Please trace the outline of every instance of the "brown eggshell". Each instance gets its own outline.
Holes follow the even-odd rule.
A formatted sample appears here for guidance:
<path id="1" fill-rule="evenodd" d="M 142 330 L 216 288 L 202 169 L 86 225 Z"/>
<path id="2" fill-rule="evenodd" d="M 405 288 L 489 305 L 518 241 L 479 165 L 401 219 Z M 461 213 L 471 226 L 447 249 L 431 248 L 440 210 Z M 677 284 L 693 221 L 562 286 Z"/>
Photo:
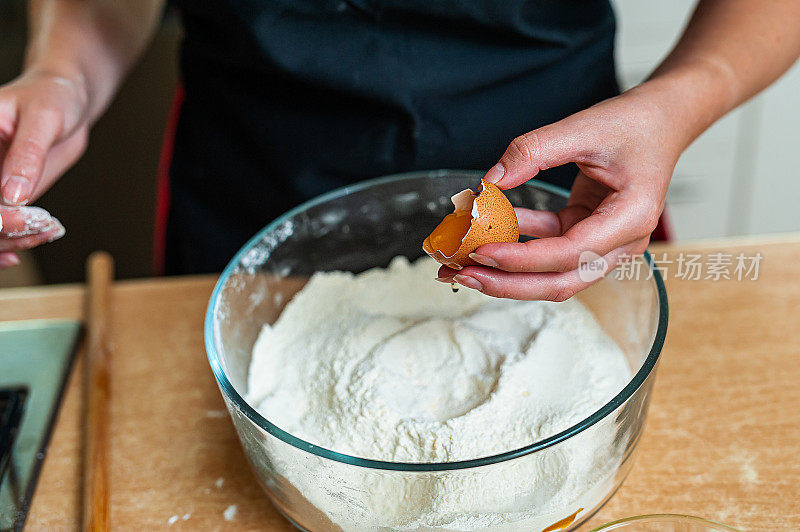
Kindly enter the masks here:
<path id="1" fill-rule="evenodd" d="M 467 256 L 484 244 L 502 242 L 517 242 L 519 237 L 518 222 L 512 205 L 500 189 L 493 184 L 481 180 L 481 188 L 477 196 L 469 189 L 460 192 L 451 198 L 455 207 L 454 212 L 469 210 L 472 214 L 470 227 L 456 252 L 451 256 L 446 256 L 439 250 L 433 249 L 430 243 L 430 235 L 423 243 L 423 249 L 438 262 L 453 269 L 459 270 L 466 266 L 478 264 Z"/>

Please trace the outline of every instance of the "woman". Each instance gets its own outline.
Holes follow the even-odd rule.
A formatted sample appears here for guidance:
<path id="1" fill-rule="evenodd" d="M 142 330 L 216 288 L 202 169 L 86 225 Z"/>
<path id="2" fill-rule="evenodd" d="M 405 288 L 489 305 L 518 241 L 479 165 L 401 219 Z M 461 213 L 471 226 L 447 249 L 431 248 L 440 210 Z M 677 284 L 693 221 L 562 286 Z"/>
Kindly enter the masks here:
<path id="1" fill-rule="evenodd" d="M 673 168 L 683 150 L 717 119 L 768 85 L 790 66 L 800 52 L 800 3 L 793 0 L 702 0 L 677 46 L 645 83 L 618 96 L 613 67 L 614 18 L 608 1 L 482 0 L 436 2 L 416 0 L 327 0 L 202 2 L 177 0 L 186 28 L 181 64 L 185 90 L 170 173 L 172 204 L 167 235 L 167 263 L 170 272 L 217 271 L 246 238 L 271 219 L 302 200 L 350 182 L 387 173 L 445 167 L 490 168 L 485 178 L 508 190 L 535 176 L 572 189 L 567 208 L 555 213 L 519 211 L 522 232 L 542 238 L 525 243 L 485 245 L 472 256 L 482 266 L 440 271 L 440 278 L 499 297 L 563 300 L 589 285 L 576 272 L 581 252 L 597 252 L 613 267 L 622 255 L 642 253 L 658 220 Z M 22 76 L 0 89 L 0 133 L 4 142 L 0 197 L 5 205 L 27 205 L 44 192 L 84 151 L 89 128 L 107 106 L 128 69 L 146 45 L 163 7 L 161 1 L 31 0 L 31 39 Z M 40 244 L 64 232 L 56 222 L 42 223 L 39 235 L 11 237 L 26 211 L 0 207 L 4 228 L 0 234 L 0 265 L 14 263 L 13 250 Z"/>

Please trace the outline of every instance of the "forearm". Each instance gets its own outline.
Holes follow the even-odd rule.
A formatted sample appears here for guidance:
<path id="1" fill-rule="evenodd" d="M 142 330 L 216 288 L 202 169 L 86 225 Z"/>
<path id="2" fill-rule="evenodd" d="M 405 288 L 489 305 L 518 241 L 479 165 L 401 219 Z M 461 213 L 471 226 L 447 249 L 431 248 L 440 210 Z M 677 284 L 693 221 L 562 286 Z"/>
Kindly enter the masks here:
<path id="1" fill-rule="evenodd" d="M 542 170 L 573 161 L 579 169 L 566 206 L 557 212 L 517 210 L 520 232 L 536 238 L 523 242 L 484 244 L 468 256 L 476 263 L 457 271 L 444 267 L 439 272 L 439 280 L 455 282 L 498 298 L 565 300 L 600 278 L 580 268 L 588 250 L 602 257 L 602 264 L 612 271 L 623 259 L 644 252 L 662 211 L 668 186 L 678 158 L 690 142 L 716 120 L 769 84 L 791 65 L 800 51 L 800 0 L 702 0 L 677 46 L 647 81 L 620 96 L 600 102 L 590 108 L 515 138 L 497 163 L 483 177 L 504 190 L 523 184 Z"/>
<path id="2" fill-rule="evenodd" d="M 683 35 L 673 50 L 646 82 L 633 90 L 645 96 L 662 115 L 675 135 L 674 148 L 679 152 L 719 118 L 769 85 L 791 66 L 800 53 L 800 3 L 796 0 L 701 0 L 698 5 Z"/>
<path id="3" fill-rule="evenodd" d="M 30 38 L 25 63 L 25 72 L 45 72 L 55 74 L 79 85 L 86 95 L 89 107 L 89 120 L 94 121 L 108 105 L 129 68 L 138 57 L 152 36 L 163 6 L 163 0 L 30 0 L 29 11 Z"/>

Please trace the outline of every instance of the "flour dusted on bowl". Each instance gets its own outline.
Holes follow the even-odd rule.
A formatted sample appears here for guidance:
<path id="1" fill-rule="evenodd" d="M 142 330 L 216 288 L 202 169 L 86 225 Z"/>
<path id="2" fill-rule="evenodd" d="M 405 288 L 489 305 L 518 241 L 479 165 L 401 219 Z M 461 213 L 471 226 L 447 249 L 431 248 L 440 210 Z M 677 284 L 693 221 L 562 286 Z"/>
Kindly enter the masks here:
<path id="1" fill-rule="evenodd" d="M 359 274 L 328 272 L 315 274 L 272 325 L 265 325 L 254 347 L 246 400 L 271 422 L 300 439 L 334 451 L 363 458 L 399 462 L 442 462 L 474 459 L 513 450 L 555 434 L 586 418 L 622 390 L 632 376 L 622 351 L 602 330 L 588 310 L 575 299 L 563 303 L 502 301 L 465 288 L 453 295 L 448 285 L 432 282 L 438 265 L 426 258 L 411 264 L 400 256 L 386 269 L 375 269 Z M 317 468 L 300 467 L 291 447 L 276 449 L 273 467 L 342 530 L 363 530 L 365 522 L 376 528 L 466 530 L 509 523 L 509 530 L 540 517 L 543 523 L 571 504 L 592 504 L 582 499 L 611 472 L 616 470 L 622 453 L 612 443 L 614 432 L 604 431 L 555 450 L 481 468 L 445 472 L 382 476 L 379 471 L 349 467 L 320 457 Z M 346 481 L 363 487 L 363 493 L 344 494 L 327 491 L 320 477 L 363 475 Z"/>

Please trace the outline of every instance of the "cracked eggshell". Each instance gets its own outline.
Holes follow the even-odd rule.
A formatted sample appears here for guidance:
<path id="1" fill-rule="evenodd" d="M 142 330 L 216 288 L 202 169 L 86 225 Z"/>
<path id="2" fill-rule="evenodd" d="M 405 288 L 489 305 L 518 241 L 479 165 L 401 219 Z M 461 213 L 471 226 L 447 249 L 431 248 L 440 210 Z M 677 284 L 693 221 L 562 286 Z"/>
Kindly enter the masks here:
<path id="1" fill-rule="evenodd" d="M 456 194 L 451 198 L 455 208 L 454 212 L 465 211 L 469 210 L 472 218 L 470 226 L 459 247 L 453 255 L 447 257 L 441 250 L 433 249 L 430 243 L 430 236 L 425 239 L 423 246 L 424 251 L 438 262 L 453 269 L 459 270 L 466 266 L 478 264 L 467 256 L 484 244 L 503 242 L 517 242 L 519 237 L 518 221 L 512 205 L 499 188 L 493 184 L 481 179 L 481 186 L 476 196 L 469 188 Z"/>

